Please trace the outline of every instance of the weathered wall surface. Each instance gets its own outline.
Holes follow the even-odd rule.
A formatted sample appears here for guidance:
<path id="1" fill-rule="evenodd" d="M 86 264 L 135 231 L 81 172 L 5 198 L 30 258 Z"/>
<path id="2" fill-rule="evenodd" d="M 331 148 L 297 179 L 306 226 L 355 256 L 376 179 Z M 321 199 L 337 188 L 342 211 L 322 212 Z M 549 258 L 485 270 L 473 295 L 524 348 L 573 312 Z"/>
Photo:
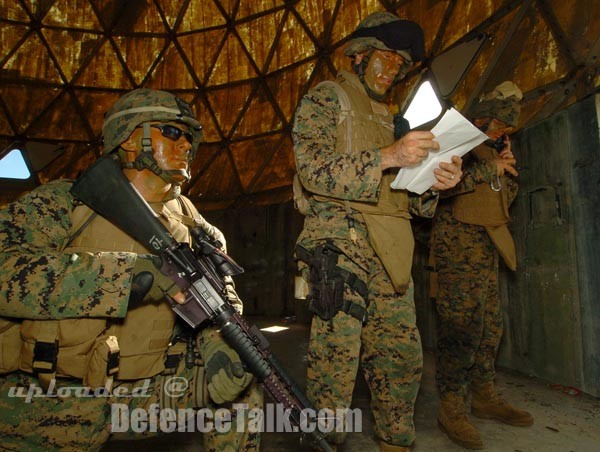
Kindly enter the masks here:
<path id="1" fill-rule="evenodd" d="M 600 243 L 597 238 L 600 222 L 600 144 L 595 100 L 593 96 L 520 133 L 515 145 L 521 170 L 520 192 L 513 208 L 513 229 L 520 261 L 520 269 L 514 274 L 504 273 L 504 302 L 506 309 L 506 329 L 499 363 L 558 383 L 578 387 L 591 394 L 600 395 L 600 305 L 597 298 L 600 286 L 600 280 L 596 274 L 600 266 Z"/>
<path id="2" fill-rule="evenodd" d="M 257 206 L 225 211 L 204 213 L 207 219 L 222 230 L 227 239 L 228 253 L 245 269 L 245 273 L 235 277 L 236 288 L 244 303 L 245 314 L 275 317 L 283 317 L 297 314 L 293 291 L 293 279 L 296 267 L 293 258 L 295 241 L 302 227 L 303 217 L 294 210 L 292 202 L 277 204 L 267 206 Z"/>
<path id="3" fill-rule="evenodd" d="M 583 383 L 582 387 L 588 392 L 600 396 L 600 301 L 598 297 L 600 293 L 600 127 L 600 96 L 596 95 L 582 103 L 581 108 L 576 107 L 569 110 L 569 125 L 571 131 L 578 130 L 581 124 L 580 133 L 572 133 L 571 138 L 572 145 L 573 190 L 574 194 L 573 208 L 577 224 L 576 241 L 578 256 L 579 279 L 582 327 Z"/>

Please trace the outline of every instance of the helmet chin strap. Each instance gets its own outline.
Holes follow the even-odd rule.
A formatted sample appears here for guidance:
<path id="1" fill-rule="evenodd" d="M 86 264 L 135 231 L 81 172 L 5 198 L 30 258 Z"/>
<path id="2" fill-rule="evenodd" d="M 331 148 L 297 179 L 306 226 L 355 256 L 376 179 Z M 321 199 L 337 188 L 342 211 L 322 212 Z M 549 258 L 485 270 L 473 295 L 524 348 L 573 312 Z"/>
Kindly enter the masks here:
<path id="1" fill-rule="evenodd" d="M 150 127 L 150 123 L 144 123 L 143 126 L 142 150 L 136 158 L 134 162 L 130 163 L 124 163 L 121 165 L 125 168 L 133 168 L 139 170 L 148 169 L 158 176 L 166 182 L 171 184 L 178 185 L 182 183 L 181 178 L 175 176 L 183 176 L 187 182 L 190 178 L 189 174 L 185 169 L 163 170 L 158 164 L 153 155 L 154 151 L 152 147 L 152 143 Z"/>
<path id="2" fill-rule="evenodd" d="M 375 49 L 371 48 L 367 55 L 365 55 L 359 64 L 355 64 L 354 67 L 355 72 L 358 76 L 360 81 L 369 97 L 379 102 L 384 102 L 390 90 L 392 85 L 382 94 L 378 94 L 371 89 L 365 79 L 365 73 L 370 59 Z"/>

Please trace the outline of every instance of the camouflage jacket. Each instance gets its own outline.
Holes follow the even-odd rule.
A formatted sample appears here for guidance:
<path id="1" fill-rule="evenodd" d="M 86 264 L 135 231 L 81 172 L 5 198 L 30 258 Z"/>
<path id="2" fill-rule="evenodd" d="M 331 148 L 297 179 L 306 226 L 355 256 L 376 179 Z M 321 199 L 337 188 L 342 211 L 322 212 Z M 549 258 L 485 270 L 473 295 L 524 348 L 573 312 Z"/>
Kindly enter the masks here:
<path id="1" fill-rule="evenodd" d="M 62 252 L 72 233 L 70 213 L 74 207 L 73 198 L 69 192 L 71 182 L 57 181 L 41 186 L 0 210 L 0 316 L 27 319 L 58 319 L 84 317 L 125 317 L 132 275 L 136 254 L 124 252 L 80 253 L 75 257 L 71 254 Z"/>
<path id="2" fill-rule="evenodd" d="M 355 149 L 350 153 L 340 153 L 336 147 L 338 125 L 341 109 L 337 93 L 333 87 L 320 85 L 304 95 L 295 114 L 293 132 L 294 150 L 298 172 L 308 189 L 315 193 L 340 199 L 364 202 L 377 202 L 382 176 L 380 148 Z M 304 229 L 299 238 L 299 243 L 310 248 L 312 242 L 329 238 L 337 241 L 342 248 L 354 247 L 350 241 L 346 210 L 340 203 L 317 202 L 311 201 L 312 211 L 306 216 Z M 409 196 L 410 210 L 412 214 L 432 216 L 437 204 L 437 196 L 432 197 L 430 191 L 422 196 Z M 356 231 L 359 235 L 358 248 L 370 247 L 366 232 L 366 227 L 359 213 L 355 213 Z"/>

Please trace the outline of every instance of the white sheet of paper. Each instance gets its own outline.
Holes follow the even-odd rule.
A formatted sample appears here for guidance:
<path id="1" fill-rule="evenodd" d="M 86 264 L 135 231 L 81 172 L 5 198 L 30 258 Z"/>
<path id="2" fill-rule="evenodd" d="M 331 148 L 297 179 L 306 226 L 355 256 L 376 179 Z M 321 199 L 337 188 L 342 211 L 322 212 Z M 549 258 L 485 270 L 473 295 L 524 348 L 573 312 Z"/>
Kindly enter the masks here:
<path id="1" fill-rule="evenodd" d="M 432 186 L 436 181 L 433 170 L 439 167 L 439 162 L 450 162 L 453 155 L 462 156 L 489 138 L 457 111 L 453 108 L 447 111 L 431 131 L 435 135 L 435 139 L 440 145 L 440 151 L 430 152 L 420 164 L 405 168 L 401 168 L 391 186 L 395 189 L 405 189 L 418 194 L 422 194 Z"/>

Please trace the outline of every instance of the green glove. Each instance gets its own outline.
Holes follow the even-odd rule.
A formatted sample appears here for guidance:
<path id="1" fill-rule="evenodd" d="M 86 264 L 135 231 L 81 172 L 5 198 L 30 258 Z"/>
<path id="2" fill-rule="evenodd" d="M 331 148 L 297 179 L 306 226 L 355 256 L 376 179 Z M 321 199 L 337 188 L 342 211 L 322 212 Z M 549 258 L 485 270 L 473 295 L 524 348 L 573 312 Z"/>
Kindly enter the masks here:
<path id="1" fill-rule="evenodd" d="M 239 396 L 250 383 L 253 377 L 252 374 L 245 372 L 243 365 L 237 353 L 228 345 L 225 342 L 217 331 L 213 329 L 203 331 L 204 344 L 202 353 L 205 364 L 209 395 L 215 403 L 220 404 L 233 401 Z"/>
<path id="2" fill-rule="evenodd" d="M 164 292 L 167 292 L 171 297 L 180 291 L 179 287 L 169 278 L 160 272 L 161 261 L 160 257 L 149 254 L 139 254 L 134 264 L 132 284 L 130 295 L 129 306 L 131 308 L 140 304 L 142 300 L 155 301 L 164 299 Z"/>

